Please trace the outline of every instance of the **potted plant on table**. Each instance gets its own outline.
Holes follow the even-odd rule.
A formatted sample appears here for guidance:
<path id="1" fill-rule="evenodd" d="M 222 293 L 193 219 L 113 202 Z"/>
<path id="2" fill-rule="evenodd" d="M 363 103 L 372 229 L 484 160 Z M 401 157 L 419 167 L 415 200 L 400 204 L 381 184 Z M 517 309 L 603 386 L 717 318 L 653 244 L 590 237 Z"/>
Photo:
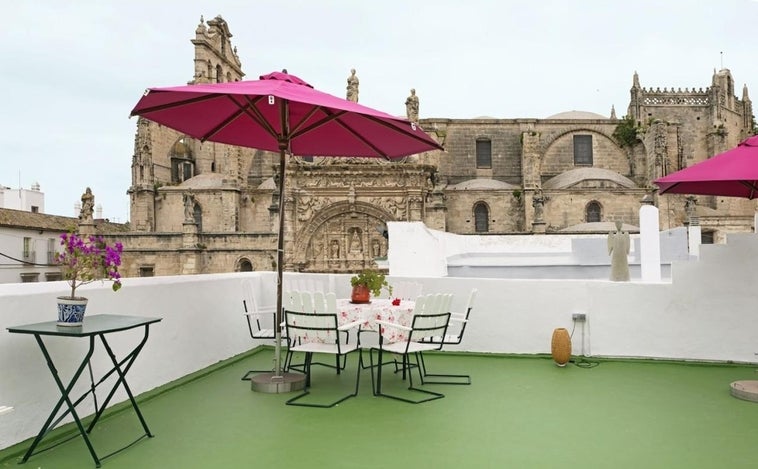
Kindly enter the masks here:
<path id="1" fill-rule="evenodd" d="M 121 263 L 122 244 L 118 242 L 110 246 L 99 236 L 90 236 L 86 238 L 75 233 L 62 233 L 60 237 L 63 250 L 55 254 L 55 263 L 60 266 L 63 279 L 67 281 L 71 288 L 70 295 L 58 296 L 58 325 L 65 326 L 81 326 L 88 299 L 83 297 L 77 297 L 76 290 L 79 286 L 99 280 L 103 281 L 107 280 L 113 282 L 112 287 L 113 291 L 118 291 L 121 287 L 121 278 L 118 268 Z"/>
<path id="2" fill-rule="evenodd" d="M 353 288 L 351 299 L 353 303 L 370 303 L 370 294 L 373 294 L 375 297 L 380 295 L 382 288 L 386 288 L 390 296 L 393 290 L 386 280 L 384 273 L 374 269 L 365 269 L 351 278 L 351 284 Z"/>

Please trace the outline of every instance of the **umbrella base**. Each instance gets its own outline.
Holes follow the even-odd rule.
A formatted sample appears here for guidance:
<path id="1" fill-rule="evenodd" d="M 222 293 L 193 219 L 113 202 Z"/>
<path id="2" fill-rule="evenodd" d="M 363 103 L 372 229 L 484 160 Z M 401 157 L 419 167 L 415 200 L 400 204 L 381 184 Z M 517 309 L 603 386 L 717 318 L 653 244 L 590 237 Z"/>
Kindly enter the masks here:
<path id="1" fill-rule="evenodd" d="M 306 378 L 304 374 L 292 373 L 281 373 L 278 375 L 273 372 L 268 373 L 263 373 L 255 375 L 250 378 L 252 391 L 275 394 L 282 393 L 286 393 L 304 389 Z"/>
<path id="2" fill-rule="evenodd" d="M 758 402 L 758 381 L 754 380 L 745 380 L 741 381 L 736 381 L 731 384 L 731 395 L 737 398 L 754 402 Z"/>

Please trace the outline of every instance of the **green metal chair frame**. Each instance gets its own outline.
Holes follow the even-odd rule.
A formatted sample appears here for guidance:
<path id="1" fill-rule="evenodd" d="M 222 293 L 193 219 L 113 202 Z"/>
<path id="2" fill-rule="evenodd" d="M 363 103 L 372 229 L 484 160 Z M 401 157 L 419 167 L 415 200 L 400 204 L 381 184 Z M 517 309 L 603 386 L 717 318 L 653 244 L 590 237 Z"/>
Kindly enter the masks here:
<path id="1" fill-rule="evenodd" d="M 478 289 L 472 289 L 470 294 L 465 314 L 451 313 L 450 323 L 460 323 L 460 329 L 457 335 L 444 335 L 437 337 L 428 337 L 422 340 L 426 343 L 435 343 L 440 344 L 440 351 L 444 345 L 459 345 L 462 341 Z M 463 374 L 438 374 L 428 373 L 422 351 L 419 354 L 419 361 L 421 366 L 422 384 L 429 384 L 471 385 L 471 375 Z"/>
<path id="2" fill-rule="evenodd" d="M 443 398 L 444 394 L 420 388 L 414 386 L 411 367 L 419 369 L 419 376 L 421 376 L 419 358 L 419 353 L 423 351 L 439 350 L 442 345 L 437 343 L 427 343 L 420 341 L 426 337 L 445 336 L 451 313 L 445 313 L 414 315 L 411 327 L 384 321 L 376 321 L 382 328 L 379 338 L 379 347 L 371 347 L 370 352 L 370 359 L 372 374 L 372 391 L 375 396 L 382 396 L 410 403 L 417 404 Z M 390 394 L 382 391 L 382 368 L 388 364 L 394 364 L 395 360 L 384 362 L 383 356 L 387 352 L 402 356 L 403 380 L 405 376 L 405 370 L 409 371 L 407 375 L 409 383 L 408 390 L 427 395 L 427 397 L 416 400 L 401 396 Z M 397 328 L 405 331 L 409 334 L 407 340 L 388 344 L 384 344 L 384 333 L 387 328 Z M 378 363 L 374 364 L 374 351 L 378 351 Z M 410 363 L 411 355 L 417 360 L 415 364 Z M 376 379 L 373 370 L 377 370 Z"/>
<path id="3" fill-rule="evenodd" d="M 304 392 L 286 401 L 286 405 L 327 408 L 332 407 L 358 394 L 362 364 L 362 359 L 360 353 L 359 354 L 354 393 L 343 396 L 336 400 L 326 403 L 311 403 L 299 402 L 301 398 L 310 394 L 311 380 L 311 370 L 314 354 L 330 354 L 336 356 L 338 363 L 341 356 L 346 359 L 347 355 L 360 349 L 358 340 L 355 344 L 347 344 L 342 341 L 343 333 L 351 329 L 360 327 L 360 320 L 340 326 L 337 314 L 321 314 L 298 312 L 285 310 L 285 323 L 287 334 L 291 341 L 290 352 L 305 352 L 305 358 L 303 369 L 306 376 Z M 330 339 L 324 340 L 323 335 L 327 335 Z M 338 375 L 341 370 L 337 366 Z"/>

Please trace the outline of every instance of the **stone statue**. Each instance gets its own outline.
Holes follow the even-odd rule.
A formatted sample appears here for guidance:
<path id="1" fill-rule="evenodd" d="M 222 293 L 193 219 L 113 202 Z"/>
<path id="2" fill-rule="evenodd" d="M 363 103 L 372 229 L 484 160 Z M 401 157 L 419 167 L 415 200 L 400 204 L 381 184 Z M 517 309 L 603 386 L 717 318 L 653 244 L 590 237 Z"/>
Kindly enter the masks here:
<path id="1" fill-rule="evenodd" d="M 351 74 L 347 80 L 347 88 L 346 100 L 358 103 L 359 89 L 359 80 L 356 74 L 356 70 L 351 68 Z"/>
<path id="2" fill-rule="evenodd" d="M 81 223 L 93 223 L 94 199 L 94 195 L 93 195 L 90 187 L 87 187 L 84 194 L 81 197 L 81 206 L 79 218 Z"/>
<path id="3" fill-rule="evenodd" d="M 330 247 L 331 252 L 330 254 L 330 258 L 333 259 L 338 259 L 339 257 L 339 253 L 340 249 L 339 242 L 336 240 L 332 240 Z"/>
<path id="4" fill-rule="evenodd" d="M 628 232 L 622 231 L 622 221 L 615 221 L 616 231 L 608 234 L 608 251 L 611 258 L 611 266 L 610 281 L 630 281 L 630 275 L 627 257 L 630 249 L 630 237 Z"/>
<path id="5" fill-rule="evenodd" d="M 692 218 L 692 217 L 696 216 L 696 212 L 697 198 L 693 196 L 687 196 L 685 200 L 685 212 L 688 218 Z"/>
<path id="6" fill-rule="evenodd" d="M 362 251 L 362 247 L 361 242 L 359 236 L 358 229 L 354 229 L 352 235 L 350 242 L 350 246 L 349 251 L 352 252 L 360 252 Z"/>
<path id="7" fill-rule="evenodd" d="M 377 240 L 373 240 L 372 245 L 372 253 L 373 257 L 380 257 L 381 250 L 379 241 Z"/>
<path id="8" fill-rule="evenodd" d="M 412 122 L 417 123 L 419 118 L 419 99 L 416 95 L 415 89 L 410 89 L 411 95 L 405 100 L 407 119 Z"/>
<path id="9" fill-rule="evenodd" d="M 541 190 L 536 191 L 532 200 L 532 205 L 534 209 L 534 222 L 543 222 L 543 216 L 544 204 L 546 199 L 543 194 Z"/>
<path id="10" fill-rule="evenodd" d="M 190 193 L 184 193 L 184 213 L 185 223 L 192 223 L 195 221 L 194 216 L 194 209 L 195 201 L 194 196 Z"/>

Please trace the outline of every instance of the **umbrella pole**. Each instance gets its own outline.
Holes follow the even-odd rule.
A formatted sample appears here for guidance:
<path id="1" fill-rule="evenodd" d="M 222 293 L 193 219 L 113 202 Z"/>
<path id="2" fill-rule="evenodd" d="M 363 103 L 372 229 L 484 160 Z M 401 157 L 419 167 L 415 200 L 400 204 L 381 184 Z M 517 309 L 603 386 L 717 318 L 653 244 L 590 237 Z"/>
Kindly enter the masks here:
<path id="1" fill-rule="evenodd" d="M 279 226 L 277 250 L 277 305 L 275 315 L 275 355 L 274 359 L 275 365 L 274 372 L 251 377 L 251 388 L 255 391 L 274 393 L 288 392 L 305 388 L 305 374 L 284 373 L 281 364 L 281 338 L 283 279 L 284 254 L 285 200 L 285 173 L 286 155 L 289 150 L 289 140 L 288 101 L 281 100 L 280 114 L 281 112 L 282 133 L 279 139 L 280 160 L 279 173 Z"/>
<path id="2" fill-rule="evenodd" d="M 277 303 L 275 315 L 275 355 L 274 359 L 275 365 L 273 372 L 259 374 L 251 377 L 251 390 L 269 393 L 282 393 L 305 389 L 305 374 L 284 372 L 281 363 L 281 327 L 283 311 L 282 305 L 283 281 L 284 245 L 284 186 L 285 168 L 287 145 L 282 145 L 280 152 L 279 185 L 279 232 L 277 254 Z"/>
<path id="3" fill-rule="evenodd" d="M 284 243 L 284 220 L 285 216 L 284 211 L 284 187 L 286 153 L 285 149 L 281 147 L 280 152 L 279 181 L 279 223 L 277 253 L 277 300 L 274 329 L 275 329 L 275 378 L 282 376 L 281 359 L 281 338 L 282 308 L 283 284 Z"/>

